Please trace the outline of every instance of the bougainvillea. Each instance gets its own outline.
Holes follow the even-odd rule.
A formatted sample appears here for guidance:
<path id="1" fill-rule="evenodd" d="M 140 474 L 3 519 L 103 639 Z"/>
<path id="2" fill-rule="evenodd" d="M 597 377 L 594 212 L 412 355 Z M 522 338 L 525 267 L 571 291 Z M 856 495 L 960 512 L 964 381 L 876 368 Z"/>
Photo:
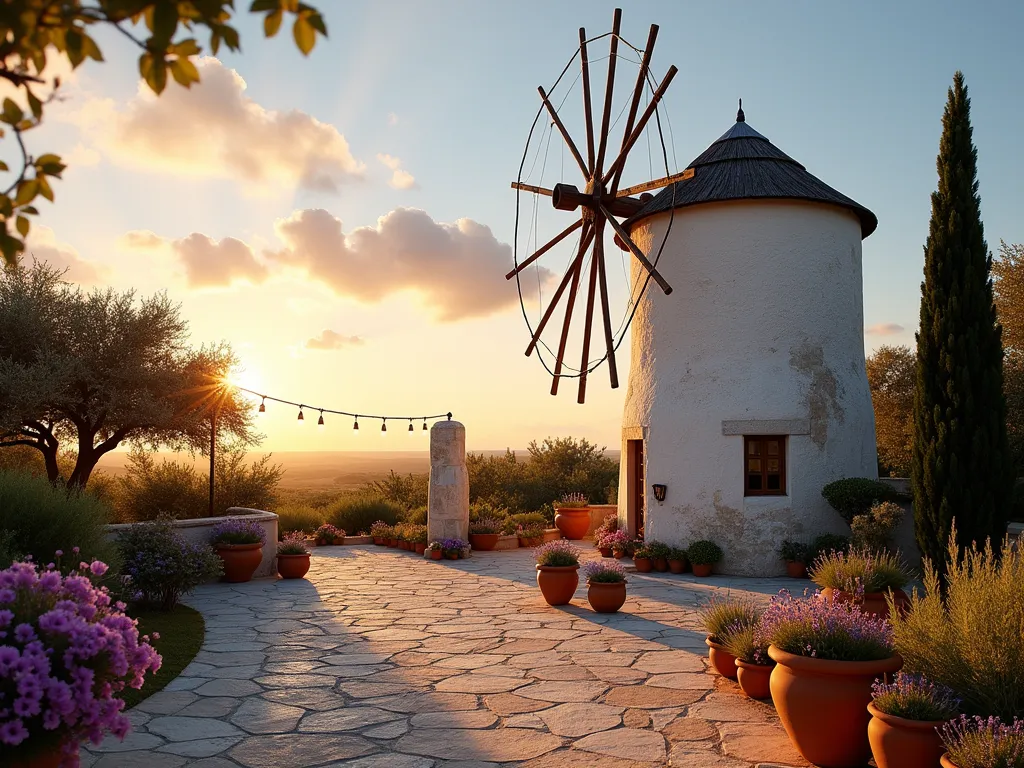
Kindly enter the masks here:
<path id="1" fill-rule="evenodd" d="M 116 695 L 126 687 L 141 688 L 146 674 L 160 669 L 161 657 L 149 643 L 149 637 L 139 635 L 136 621 L 125 614 L 125 604 L 112 601 L 107 589 L 93 583 L 106 573 L 107 565 L 95 560 L 63 575 L 52 563 L 43 569 L 30 562 L 17 562 L 0 572 L 0 740 L 5 756 L 30 761 L 41 753 L 63 745 L 65 766 L 78 766 L 77 743 L 87 739 L 98 745 L 108 732 L 123 740 L 131 725 L 122 711 L 125 703 Z"/>

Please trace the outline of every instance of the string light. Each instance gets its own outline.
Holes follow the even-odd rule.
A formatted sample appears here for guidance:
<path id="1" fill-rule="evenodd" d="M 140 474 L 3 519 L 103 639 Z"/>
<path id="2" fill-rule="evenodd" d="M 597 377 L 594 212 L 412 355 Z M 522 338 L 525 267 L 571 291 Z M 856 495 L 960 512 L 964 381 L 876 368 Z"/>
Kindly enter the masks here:
<path id="1" fill-rule="evenodd" d="M 258 409 L 258 413 L 263 414 L 266 412 L 265 399 L 263 399 L 260 404 Z"/>
<path id="2" fill-rule="evenodd" d="M 302 406 L 300 406 L 299 409 L 297 420 L 300 424 L 304 422 L 304 415 L 302 410 Z"/>
<path id="3" fill-rule="evenodd" d="M 409 433 L 413 433 L 414 431 L 412 420 L 410 419 L 409 423 L 409 427 L 408 429 Z"/>
<path id="4" fill-rule="evenodd" d="M 382 425 L 381 430 L 382 436 L 386 436 L 387 429 L 386 424 L 386 418 L 382 420 Z"/>
<path id="5" fill-rule="evenodd" d="M 324 418 L 322 409 L 321 408 L 318 423 L 318 429 L 322 431 L 325 426 Z"/>
<path id="6" fill-rule="evenodd" d="M 427 433 L 428 433 L 428 429 L 426 421 L 424 418 L 423 423 L 422 432 Z"/>
<path id="7" fill-rule="evenodd" d="M 353 426 L 353 430 L 356 435 L 360 434 L 359 433 L 358 431 L 359 429 L 358 416 L 356 416 L 355 419 Z"/>

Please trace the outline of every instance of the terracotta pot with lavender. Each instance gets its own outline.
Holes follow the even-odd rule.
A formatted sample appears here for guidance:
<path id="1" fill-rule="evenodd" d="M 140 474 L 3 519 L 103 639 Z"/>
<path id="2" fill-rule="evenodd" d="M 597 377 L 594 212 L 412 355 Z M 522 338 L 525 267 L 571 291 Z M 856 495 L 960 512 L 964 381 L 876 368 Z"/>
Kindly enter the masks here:
<path id="1" fill-rule="evenodd" d="M 249 581 L 262 561 L 266 533 L 258 522 L 241 518 L 231 518 L 212 527 L 211 543 L 223 562 L 225 581 L 236 583 Z"/>
<path id="2" fill-rule="evenodd" d="M 909 599 L 902 588 L 911 580 L 911 574 L 899 555 L 881 551 L 853 550 L 846 552 L 833 551 L 819 556 L 809 574 L 812 581 L 820 587 L 823 595 L 838 602 L 853 603 L 864 612 L 886 620 L 890 615 L 887 597 L 891 596 L 897 610 L 905 612 L 909 606 Z"/>
<path id="3" fill-rule="evenodd" d="M 604 613 L 613 613 L 618 611 L 624 603 L 626 598 L 626 580 L 625 569 L 614 561 L 607 563 L 596 561 L 591 561 L 582 566 L 582 572 L 587 581 L 588 589 L 588 601 L 595 612 Z"/>
<path id="4" fill-rule="evenodd" d="M 296 579 L 303 578 L 310 569 L 310 553 L 306 547 L 304 535 L 300 532 L 288 534 L 278 543 L 277 552 L 277 566 L 278 574 L 285 579 Z"/>
<path id="5" fill-rule="evenodd" d="M 553 503 L 555 513 L 554 524 L 566 539 L 575 540 L 582 540 L 590 530 L 591 518 L 588 500 L 583 494 L 576 493 L 564 494 L 560 500 Z"/>
<path id="6" fill-rule="evenodd" d="M 911 675 L 900 672 L 889 682 L 876 681 L 872 688 L 873 700 L 867 706 L 871 719 L 868 726 L 868 739 L 877 768 L 934 768 L 945 750 L 938 729 L 955 716 L 959 703 L 952 690 L 945 686 L 931 682 L 919 675 Z"/>
<path id="7" fill-rule="evenodd" d="M 724 677 L 735 680 L 739 677 L 735 657 L 726 644 L 730 637 L 756 627 L 763 609 L 752 600 L 729 597 L 720 597 L 716 595 L 698 607 L 698 616 L 707 636 L 705 642 L 709 649 L 708 656 L 710 664 Z"/>
<path id="8" fill-rule="evenodd" d="M 537 583 L 546 602 L 553 606 L 566 605 L 571 601 L 578 585 L 578 577 L 580 550 L 566 540 L 555 540 L 544 544 L 538 548 L 535 555 L 537 576 Z"/>

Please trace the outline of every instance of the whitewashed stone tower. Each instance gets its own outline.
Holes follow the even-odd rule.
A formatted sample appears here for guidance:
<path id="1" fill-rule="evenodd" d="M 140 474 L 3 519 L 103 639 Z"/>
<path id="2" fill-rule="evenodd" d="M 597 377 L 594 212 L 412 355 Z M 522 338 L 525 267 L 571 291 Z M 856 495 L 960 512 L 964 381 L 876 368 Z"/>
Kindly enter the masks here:
<path id="1" fill-rule="evenodd" d="M 718 570 L 724 573 L 764 576 L 785 572 L 775 552 L 783 539 L 808 540 L 826 531 L 842 532 L 846 526 L 820 495 L 824 484 L 844 476 L 877 477 L 874 417 L 866 374 L 863 338 L 862 239 L 873 233 L 878 221 L 870 211 L 818 180 L 747 124 L 741 108 L 736 124 L 693 162 L 694 176 L 662 191 L 627 223 L 635 240 L 674 288 L 672 295 L 647 289 L 632 324 L 632 360 L 624 414 L 619 507 L 621 521 L 648 538 L 679 546 L 705 537 L 719 543 L 726 555 Z M 667 485 L 663 503 L 652 494 L 653 484 Z M 646 274 L 634 260 L 633 282 Z"/>

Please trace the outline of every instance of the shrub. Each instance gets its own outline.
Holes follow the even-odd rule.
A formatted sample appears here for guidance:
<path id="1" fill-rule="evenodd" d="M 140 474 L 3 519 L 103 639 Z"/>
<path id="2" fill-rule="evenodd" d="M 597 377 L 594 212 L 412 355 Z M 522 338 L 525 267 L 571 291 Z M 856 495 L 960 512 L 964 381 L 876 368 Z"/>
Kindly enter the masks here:
<path id="1" fill-rule="evenodd" d="M 481 517 L 470 524 L 470 533 L 475 534 L 497 534 L 501 532 L 504 524 L 504 520 L 497 518 Z"/>
<path id="2" fill-rule="evenodd" d="M 116 547 L 104 537 L 109 510 L 89 493 L 80 493 L 53 486 L 45 477 L 13 472 L 0 472 L 0 531 L 5 532 L 0 547 L 0 558 L 9 557 L 0 561 L 0 567 L 7 566 L 17 558 L 31 555 L 36 562 L 48 563 L 58 549 L 69 553 L 77 545 L 84 560 L 96 558 L 109 562 L 116 561 Z"/>
<path id="3" fill-rule="evenodd" d="M 872 551 L 879 551 L 885 549 L 889 544 L 893 534 L 902 521 L 905 513 L 900 505 L 890 501 L 884 501 L 873 504 L 868 512 L 855 516 L 851 524 L 852 536 L 852 542 L 855 547 Z"/>
<path id="4" fill-rule="evenodd" d="M 626 532 L 621 530 L 617 530 L 603 535 L 596 543 L 598 547 L 610 548 L 617 551 L 626 552 L 630 542 L 630 540 Z"/>
<path id="5" fill-rule="evenodd" d="M 650 553 L 650 555 L 653 559 L 664 558 L 668 558 L 671 549 L 668 545 L 657 541 L 653 540 L 647 543 L 647 548 Z"/>
<path id="6" fill-rule="evenodd" d="M 188 542 L 176 532 L 168 519 L 153 522 L 137 523 L 120 532 L 117 538 L 126 590 L 131 598 L 157 604 L 165 611 L 171 610 L 182 596 L 189 594 L 199 585 L 222 574 L 222 562 L 209 545 Z"/>
<path id="7" fill-rule="evenodd" d="M 260 524 L 253 520 L 247 520 L 243 518 L 233 518 L 214 525 L 211 534 L 211 542 L 214 546 L 219 545 L 227 545 L 266 544 L 266 533 Z"/>
<path id="8" fill-rule="evenodd" d="M 852 604 L 826 598 L 820 594 L 804 599 L 794 599 L 787 590 L 782 590 L 771 602 L 765 611 L 756 634 L 756 642 L 763 644 L 771 644 L 791 654 L 829 660 L 852 661 L 869 661 L 890 658 L 893 653 L 893 633 L 887 621 L 865 613 Z"/>
<path id="9" fill-rule="evenodd" d="M 428 531 L 426 525 L 411 525 L 407 534 L 409 537 L 407 540 L 413 543 L 426 543 L 428 538 Z"/>
<path id="10" fill-rule="evenodd" d="M 277 547 L 277 551 L 278 555 L 299 555 L 310 554 L 306 543 L 305 536 L 300 532 L 295 532 L 285 536 Z"/>
<path id="11" fill-rule="evenodd" d="M 391 533 L 391 526 L 381 520 L 377 520 L 371 524 L 369 531 L 371 536 L 375 538 L 389 538 Z"/>
<path id="12" fill-rule="evenodd" d="M 625 569 L 618 563 L 613 561 L 608 563 L 600 561 L 590 561 L 583 565 L 581 569 L 583 575 L 587 581 L 595 583 L 620 583 L 626 581 Z"/>
<path id="13" fill-rule="evenodd" d="M 328 523 L 324 523 L 317 528 L 313 534 L 318 543 L 329 543 L 333 544 L 337 539 L 343 539 L 346 534 L 344 530 Z"/>
<path id="14" fill-rule="evenodd" d="M 279 517 L 278 526 L 280 534 L 299 532 L 311 535 L 319 527 L 324 523 L 325 514 L 323 509 L 318 508 L 308 505 L 291 505 L 275 510 Z"/>
<path id="15" fill-rule="evenodd" d="M 520 527 L 527 529 L 539 529 L 540 533 L 538 535 L 542 534 L 548 522 L 544 515 L 537 512 L 531 513 L 519 513 L 508 516 L 505 520 L 503 528 L 503 532 L 510 534 L 516 533 Z"/>
<path id="16" fill-rule="evenodd" d="M 508 516 L 508 509 L 495 505 L 485 501 L 477 501 L 470 504 L 469 517 L 471 523 L 481 518 L 496 519 L 504 521 Z"/>
<path id="17" fill-rule="evenodd" d="M 610 514 L 604 518 L 601 525 L 596 528 L 594 532 L 595 541 L 599 541 L 605 536 L 618 530 L 618 519 L 616 514 Z"/>
<path id="18" fill-rule="evenodd" d="M 875 593 L 893 589 L 901 589 L 910 581 L 911 575 L 899 556 L 885 552 L 874 552 L 852 550 L 848 553 L 834 552 L 821 556 L 812 566 L 809 575 L 813 582 L 823 588 L 829 588 L 850 593 L 861 591 L 865 593 Z"/>
<path id="19" fill-rule="evenodd" d="M 960 701 L 947 686 L 929 681 L 924 676 L 909 674 L 901 671 L 888 683 L 876 679 L 872 687 L 873 703 L 878 710 L 886 714 L 911 720 L 935 722 L 949 720 L 957 713 Z"/>
<path id="20" fill-rule="evenodd" d="M 557 508 L 578 509 L 586 508 L 590 505 L 587 496 L 581 493 L 566 493 L 561 496 L 559 500 L 553 503 L 553 506 Z"/>
<path id="21" fill-rule="evenodd" d="M 768 666 L 772 666 L 775 662 L 768 656 L 767 645 L 762 636 L 757 633 L 757 624 L 753 624 L 737 622 L 726 629 L 719 640 L 720 644 L 724 646 L 728 652 L 740 660 L 746 663 Z"/>
<path id="22" fill-rule="evenodd" d="M 1024 720 L 1014 719 L 1012 725 L 1005 724 L 997 716 L 987 718 L 962 716 L 956 720 L 943 726 L 940 731 L 940 736 L 950 758 L 958 768 L 1021 768 L 1024 764 Z"/>
<path id="23" fill-rule="evenodd" d="M 828 554 L 834 552 L 846 552 L 849 547 L 849 538 L 841 535 L 828 533 L 820 535 L 811 542 L 809 551 L 807 564 L 813 563 L 824 554 Z"/>
<path id="24" fill-rule="evenodd" d="M 364 494 L 358 494 L 340 499 L 328 508 L 326 517 L 329 522 L 350 532 L 364 532 L 369 530 L 372 523 L 378 519 L 394 526 L 404 512 L 402 507 L 381 497 Z"/>
<path id="25" fill-rule="evenodd" d="M 709 638 L 713 642 L 718 642 L 729 631 L 734 631 L 739 627 L 751 627 L 756 625 L 763 611 L 763 607 L 749 599 L 723 598 L 715 596 L 698 608 L 698 615 L 703 627 Z"/>
<path id="26" fill-rule="evenodd" d="M 779 548 L 778 552 L 780 559 L 786 562 L 791 562 L 806 563 L 810 562 L 809 557 L 811 553 L 811 546 L 805 543 L 791 541 L 786 539 Z"/>
<path id="27" fill-rule="evenodd" d="M 408 510 L 402 517 L 403 521 L 411 524 L 420 525 L 424 525 L 427 523 L 428 515 L 428 509 L 425 505 Z"/>
<path id="28" fill-rule="evenodd" d="M 691 564 L 702 565 L 709 565 L 717 563 L 722 560 L 724 553 L 718 545 L 708 540 L 701 540 L 691 544 L 687 550 L 687 555 Z"/>
<path id="29" fill-rule="evenodd" d="M 643 542 L 637 542 L 632 550 L 631 555 L 634 560 L 641 559 L 653 559 L 653 555 L 649 546 L 648 546 Z"/>
<path id="30" fill-rule="evenodd" d="M 844 478 L 828 484 L 822 489 L 822 495 L 826 500 L 842 517 L 850 525 L 855 516 L 867 513 L 874 503 L 884 501 L 899 501 L 901 495 L 887 484 L 869 478 Z"/>
<path id="31" fill-rule="evenodd" d="M 559 567 L 578 565 L 581 553 L 579 549 L 567 541 L 559 539 L 548 542 L 537 548 L 535 552 L 535 557 L 537 564 L 542 566 Z"/>
<path id="32" fill-rule="evenodd" d="M 1024 553 L 1005 543 L 998 555 L 988 545 L 980 552 L 975 546 L 961 554 L 956 547 L 954 531 L 950 538 L 948 568 L 945 579 L 945 601 L 942 595 L 939 575 L 931 562 L 925 560 L 924 595 L 913 593 L 908 613 L 893 612 L 890 617 L 895 632 L 896 648 L 905 661 L 904 669 L 924 675 L 953 689 L 963 700 L 963 711 L 969 714 L 1000 716 L 1007 721 L 1024 713 L 1024 603 L 1021 597 L 1021 586 L 1024 582 Z"/>
<path id="33" fill-rule="evenodd" d="M 403 477 L 391 470 L 389 476 L 382 480 L 366 483 L 364 492 L 368 495 L 381 497 L 399 506 L 404 510 L 413 510 L 426 507 L 428 500 L 429 474 L 425 473 L 410 473 Z M 409 522 L 418 522 L 410 519 Z"/>
<path id="34" fill-rule="evenodd" d="M 670 548 L 667 558 L 671 563 L 672 561 L 679 562 L 685 562 L 687 558 L 687 553 L 685 549 L 679 548 Z"/>

